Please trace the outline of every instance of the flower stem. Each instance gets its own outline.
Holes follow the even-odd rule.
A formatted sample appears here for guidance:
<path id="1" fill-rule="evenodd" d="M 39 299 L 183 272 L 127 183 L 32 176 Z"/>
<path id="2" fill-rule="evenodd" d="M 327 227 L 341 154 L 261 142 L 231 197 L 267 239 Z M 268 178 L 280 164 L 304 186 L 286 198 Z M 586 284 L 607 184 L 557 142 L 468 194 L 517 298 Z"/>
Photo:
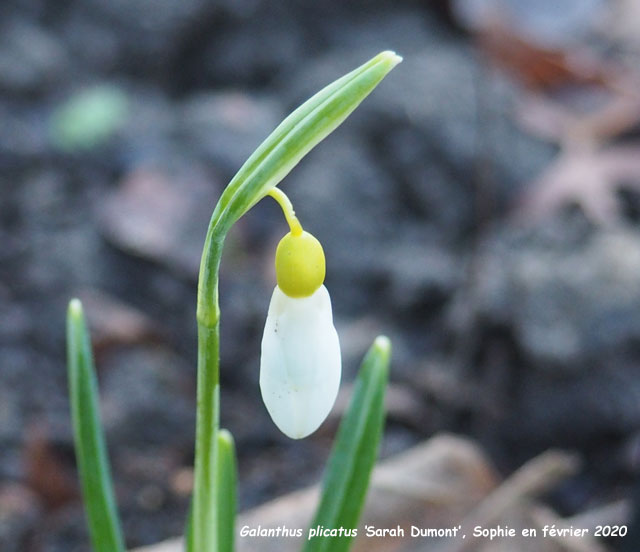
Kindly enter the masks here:
<path id="1" fill-rule="evenodd" d="M 196 420 L 196 439 L 191 541 L 186 549 L 201 552 L 215 552 L 217 548 L 217 513 L 216 464 L 219 424 L 219 316 L 218 293 L 218 272 L 224 239 L 217 234 L 216 225 L 212 224 L 207 235 L 202 259 L 198 289 L 197 311 L 198 337 L 197 415 Z"/>
<path id="2" fill-rule="evenodd" d="M 286 194 L 280 188 L 273 188 L 267 194 L 277 201 L 280 206 L 289 225 L 292 235 L 299 236 L 303 230 L 301 224 L 296 216 L 291 202 Z"/>
<path id="3" fill-rule="evenodd" d="M 216 552 L 218 548 L 218 527 L 216 466 L 219 426 L 219 333 L 218 274 L 224 239 L 233 224 L 254 205 L 272 190 L 309 151 L 343 122 L 360 103 L 401 60 L 395 53 L 387 51 L 381 53 L 353 71 L 335 81 L 312 97 L 285 119 L 248 159 L 224 190 L 213 212 L 205 240 L 199 275 L 197 306 L 198 338 L 198 356 L 196 441 L 193 496 L 190 527 L 187 545 L 188 552 Z M 276 192 L 274 196 L 284 210 L 294 235 L 303 232 L 290 203 L 284 194 Z"/>

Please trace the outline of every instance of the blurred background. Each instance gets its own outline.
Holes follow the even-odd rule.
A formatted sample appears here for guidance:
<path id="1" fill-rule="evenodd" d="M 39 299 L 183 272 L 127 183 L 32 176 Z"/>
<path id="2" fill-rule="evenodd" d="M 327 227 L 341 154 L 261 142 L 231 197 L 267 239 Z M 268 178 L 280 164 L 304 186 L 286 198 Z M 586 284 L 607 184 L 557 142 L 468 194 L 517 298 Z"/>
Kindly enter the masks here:
<path id="1" fill-rule="evenodd" d="M 181 534 L 191 488 L 195 415 L 195 304 L 197 269 L 208 220 L 221 190 L 246 158 L 286 114 L 320 88 L 384 49 L 395 49 L 405 59 L 348 120 L 297 167 L 283 183 L 304 226 L 323 242 L 327 259 L 327 279 L 343 349 L 344 387 L 332 416 L 313 437 L 296 443 L 276 431 L 261 401 L 258 386 L 260 340 L 274 279 L 274 246 L 288 228 L 274 201 L 261 202 L 237 224 L 227 242 L 222 268 L 222 425 L 233 432 L 239 449 L 240 505 L 243 510 L 318 480 L 361 357 L 376 334 L 389 334 L 394 346 L 384 458 L 446 430 L 467 436 L 484 449 L 503 476 L 550 446 L 577 451 L 584 460 L 581 470 L 553 492 L 552 505 L 567 516 L 629 495 L 640 451 L 640 7 L 634 0 L 285 1 L 249 0 L 4 0 L 0 14 L 0 551 L 47 552 L 89 550 L 76 479 L 66 382 L 64 331 L 65 305 L 73 295 L 83 300 L 91 325 L 100 382 L 104 420 L 128 545 L 134 547 Z"/>

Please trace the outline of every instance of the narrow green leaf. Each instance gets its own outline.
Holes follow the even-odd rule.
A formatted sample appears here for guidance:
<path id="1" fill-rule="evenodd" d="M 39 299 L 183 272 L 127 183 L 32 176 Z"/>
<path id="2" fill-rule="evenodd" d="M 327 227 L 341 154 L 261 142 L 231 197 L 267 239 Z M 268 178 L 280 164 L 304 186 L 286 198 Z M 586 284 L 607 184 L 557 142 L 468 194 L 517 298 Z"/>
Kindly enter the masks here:
<path id="1" fill-rule="evenodd" d="M 214 217 L 228 216 L 230 225 L 267 193 L 272 187 L 276 186 L 307 153 L 329 134 L 338 127 L 380 82 L 402 59 L 393 52 L 386 51 L 379 54 L 361 66 L 340 78 L 317 93 L 288 116 L 257 149 L 244 164 L 226 188 L 214 213 Z"/>
<path id="2" fill-rule="evenodd" d="M 221 429 L 218 433 L 217 461 L 216 465 L 217 475 L 217 483 L 216 487 L 218 515 L 218 552 L 234 552 L 235 521 L 237 504 L 236 492 L 237 482 L 237 472 L 234 439 L 229 431 Z M 189 508 L 185 530 L 185 552 L 194 552 L 192 509 L 192 503 Z"/>
<path id="3" fill-rule="evenodd" d="M 230 431 L 221 429 L 218 434 L 217 486 L 218 500 L 218 552 L 234 552 L 235 521 L 237 502 L 236 495 L 237 473 L 234 441 Z"/>
<path id="4" fill-rule="evenodd" d="M 77 463 L 82 487 L 92 544 L 95 552 L 124 552 L 125 548 L 117 512 L 105 442 L 99 413 L 97 384 L 89 337 L 84 318 L 82 306 L 78 299 L 73 299 L 69 304 L 67 318 L 67 346 L 69 386 Z"/>
<path id="5" fill-rule="evenodd" d="M 356 529 L 364 503 L 372 470 L 376 460 L 384 423 L 384 397 L 386 388 L 391 350 L 390 340 L 380 335 L 374 342 L 363 360 L 349 408 L 341 422 L 325 476 L 321 500 L 310 529 L 320 526 L 331 529 Z M 352 537 L 322 537 L 307 540 L 304 552 L 343 552 L 348 550 L 352 542 Z"/>

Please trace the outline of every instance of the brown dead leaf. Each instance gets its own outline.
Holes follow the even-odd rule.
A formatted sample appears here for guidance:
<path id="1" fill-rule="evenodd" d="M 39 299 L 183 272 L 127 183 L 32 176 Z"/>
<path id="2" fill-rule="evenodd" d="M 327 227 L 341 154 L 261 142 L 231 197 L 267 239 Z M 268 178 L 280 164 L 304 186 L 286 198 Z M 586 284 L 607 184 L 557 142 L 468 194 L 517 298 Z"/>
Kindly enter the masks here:
<path id="1" fill-rule="evenodd" d="M 562 148 L 561 154 L 529 187 L 517 213 L 529 219 L 536 219 L 562 205 L 570 203 L 577 203 L 591 220 L 601 224 L 609 224 L 619 217 L 619 209 L 616 193 L 621 186 L 639 187 L 640 183 L 640 146 L 636 144 L 601 147 L 604 143 L 636 128 L 640 122 L 640 74 L 624 67 L 619 60 L 599 54 L 584 40 L 580 43 L 570 40 L 545 40 L 546 26 L 556 17 L 575 26 L 589 20 L 590 26 L 616 12 L 610 4 L 602 14 L 597 11 L 605 5 L 599 2 L 580 7 L 576 1 L 569 10 L 562 3 L 543 7 L 546 24 L 536 30 L 529 20 L 539 8 L 535 2 L 504 2 L 500 0 L 458 0 L 458 4 L 482 6 L 472 27 L 480 47 L 491 63 L 515 77 L 528 91 L 517 112 L 518 122 L 529 132 L 543 139 L 559 144 Z M 639 26 L 640 10 L 621 0 L 617 5 L 617 13 L 626 13 Z M 563 38 L 572 34 L 564 32 L 558 35 Z"/>
<path id="2" fill-rule="evenodd" d="M 616 194 L 622 186 L 640 189 L 640 144 L 628 144 L 623 146 L 615 146 L 599 149 L 588 148 L 564 151 L 535 181 L 530 184 L 517 213 L 526 220 L 536 220 L 563 206 L 577 204 L 593 222 L 604 225 L 611 224 L 620 218 L 620 209 Z"/>
<path id="3" fill-rule="evenodd" d="M 115 345 L 127 345 L 158 341 L 161 337 L 161 331 L 153 320 L 132 306 L 121 301 L 105 292 L 95 289 L 84 289 L 77 294 L 83 302 L 91 331 L 92 341 L 95 355 L 99 356 L 104 351 Z"/>
<path id="4" fill-rule="evenodd" d="M 448 435 L 439 435 L 403 453 L 382 462 L 375 468 L 358 536 L 353 543 L 353 552 L 417 552 L 425 549 L 452 552 L 499 552 L 516 550 L 538 552 L 604 552 L 604 548 L 591 539 L 583 539 L 584 546 L 567 548 L 551 539 L 533 539 L 520 536 L 494 540 L 471 538 L 472 529 L 477 524 L 487 527 L 498 525 L 520 528 L 536 527 L 531 514 L 537 511 L 536 497 L 547 492 L 576 471 L 579 466 L 579 457 L 558 451 L 548 451 L 531 460 L 500 484 L 495 471 L 484 454 L 472 441 Z M 279 498 L 241 514 L 237 526 L 306 528 L 318 501 L 319 487 L 315 486 Z M 238 551 L 286 552 L 299 549 L 305 537 L 278 536 L 237 539 Z M 469 538 L 437 539 L 411 538 L 411 525 L 426 528 L 464 527 L 459 534 L 468 534 Z M 365 525 L 381 528 L 401 527 L 406 532 L 404 537 L 363 537 Z M 138 552 L 177 552 L 183 548 L 180 538 L 143 549 Z M 568 521 L 553 515 L 558 526 L 566 526 Z"/>
<path id="5" fill-rule="evenodd" d="M 496 20 L 478 33 L 479 45 L 493 63 L 514 76 L 532 93 L 520 107 L 518 119 L 526 129 L 541 137 L 559 143 L 570 141 L 597 141 L 616 136 L 636 126 L 640 120 L 640 77 L 611 60 L 598 57 L 586 48 L 563 50 L 545 47 L 529 41 Z"/>
<path id="6" fill-rule="evenodd" d="M 588 111 L 580 111 L 563 102 L 540 94 L 527 96 L 521 101 L 516 113 L 517 122 L 531 134 L 545 140 L 559 144 L 570 143 L 598 143 L 618 136 L 637 126 L 640 121 L 640 95 L 623 92 L 617 93 L 605 92 L 606 97 Z"/>
<path id="7" fill-rule="evenodd" d="M 516 3 L 510 3 L 502 10 L 496 9 L 502 4 L 497 0 L 473 0 L 488 6 L 473 28 L 480 49 L 494 66 L 510 74 L 528 91 L 529 95 L 521 107 L 518 119 L 527 129 L 537 135 L 558 143 L 577 140 L 596 141 L 618 135 L 637 125 L 640 120 L 640 75 L 623 66 L 619 60 L 598 54 L 585 42 L 579 43 L 569 40 L 550 40 L 527 21 L 518 21 Z M 574 15 L 559 4 L 554 8 L 549 4 L 543 9 L 550 13 L 557 9 L 557 19 L 568 18 L 571 29 L 571 18 L 584 19 L 583 10 L 574 10 Z M 589 17 L 595 20 L 602 19 L 595 16 L 599 8 L 595 4 L 586 12 L 591 12 Z M 521 18 L 536 11 L 535 4 L 518 16 Z M 470 0 L 459 0 L 464 3 Z"/>
<path id="8" fill-rule="evenodd" d="M 610 0 L 564 0 L 560 1 L 520 0 L 450 0 L 453 14 L 460 24 L 474 31 L 487 26 L 487 22 L 498 20 L 513 29 L 517 29 L 519 34 L 525 36 L 539 44 L 561 46 L 574 43 L 585 36 L 611 11 Z"/>
<path id="9" fill-rule="evenodd" d="M 156 261 L 190 277 L 197 277 L 202 249 L 202 242 L 219 190 L 218 183 L 202 170 L 196 168 L 179 168 L 172 170 L 156 168 L 139 168 L 125 177 L 115 192 L 106 198 L 101 218 L 102 229 L 106 237 L 118 247 L 135 255 Z"/>
<path id="10" fill-rule="evenodd" d="M 25 460 L 29 487 L 38 495 L 47 508 L 54 509 L 59 507 L 74 499 L 79 495 L 76 481 L 69 469 L 68 465 L 61 456 L 54 443 L 51 441 L 45 426 L 37 424 L 30 427 L 27 435 L 25 447 Z"/>
<path id="11" fill-rule="evenodd" d="M 569 84 L 593 84 L 608 86 L 612 72 L 609 66 L 585 50 L 576 50 L 568 51 L 536 44 L 519 35 L 499 20 L 492 20 L 477 35 L 480 48 L 489 58 L 495 64 L 513 75 L 528 88 L 535 91 L 543 91 L 553 87 Z"/>

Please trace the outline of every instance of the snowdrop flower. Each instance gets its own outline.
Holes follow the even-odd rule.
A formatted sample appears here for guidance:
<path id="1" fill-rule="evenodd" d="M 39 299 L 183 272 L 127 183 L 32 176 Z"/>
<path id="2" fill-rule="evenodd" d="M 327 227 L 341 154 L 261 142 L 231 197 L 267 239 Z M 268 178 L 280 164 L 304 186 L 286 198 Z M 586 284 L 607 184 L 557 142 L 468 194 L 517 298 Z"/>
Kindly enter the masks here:
<path id="1" fill-rule="evenodd" d="M 322 246 L 316 238 L 303 230 L 286 195 L 275 187 L 269 194 L 281 204 L 291 230 L 279 243 L 275 259 L 277 283 L 271 299 L 263 336 L 260 372 L 260 386 L 263 399 L 271 418 L 281 431 L 291 438 L 300 439 L 314 432 L 327 417 L 336 399 L 341 375 L 341 356 L 338 336 L 333 324 L 330 296 L 323 283 L 325 274 L 325 260 Z"/>

